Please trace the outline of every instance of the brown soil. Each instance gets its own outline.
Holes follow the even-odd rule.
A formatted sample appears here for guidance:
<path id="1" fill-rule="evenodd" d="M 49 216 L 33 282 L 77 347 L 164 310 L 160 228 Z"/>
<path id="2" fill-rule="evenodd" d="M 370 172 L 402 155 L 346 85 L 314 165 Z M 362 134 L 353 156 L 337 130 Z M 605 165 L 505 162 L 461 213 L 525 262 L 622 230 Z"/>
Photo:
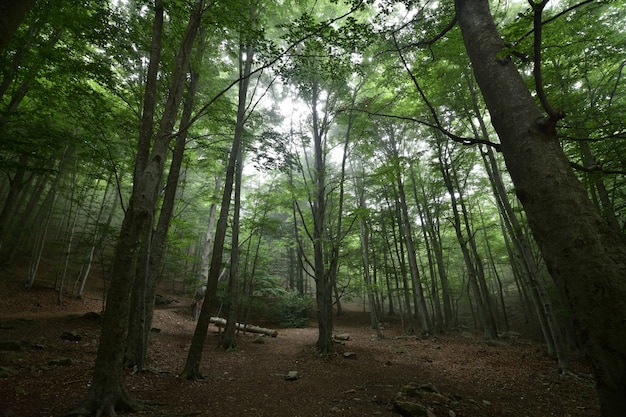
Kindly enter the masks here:
<path id="1" fill-rule="evenodd" d="M 403 337 L 396 317 L 386 318 L 392 326 L 384 331 L 385 339 L 378 341 L 369 326 L 369 315 L 355 309 L 336 319 L 336 334 L 349 334 L 349 340 L 337 346 L 338 355 L 330 360 L 315 356 L 316 328 L 280 329 L 277 338 L 264 337 L 259 344 L 255 334 L 239 335 L 237 351 L 224 352 L 216 348 L 217 335 L 211 331 L 206 343 L 202 365 L 206 380 L 190 381 L 178 379 L 177 374 L 182 369 L 195 324 L 188 318 L 185 299 L 179 307 L 156 310 L 154 326 L 161 331 L 152 333 L 150 360 L 159 373 L 132 374 L 129 370 L 125 383 L 135 397 L 158 404 L 133 416 L 238 416 L 399 416 L 392 405 L 403 388 L 431 383 L 440 394 L 417 389 L 414 396 L 404 398 L 427 405 L 431 416 L 443 417 L 460 416 L 563 416 L 599 416 L 599 408 L 588 365 L 579 354 L 573 354 L 572 369 L 577 375 L 559 376 L 554 361 L 547 357 L 542 346 L 519 337 L 507 339 L 497 344 L 486 344 L 479 336 L 466 331 L 453 331 L 434 337 Z M 100 311 L 102 304 L 100 294 L 88 293 L 83 301 L 65 297 L 64 305 L 57 307 L 55 292 L 49 287 L 39 286 L 26 293 L 18 282 L 1 279 L 0 287 L 0 370 L 15 374 L 0 378 L 0 417 L 58 416 L 69 412 L 86 394 L 90 382 L 99 336 L 99 324 L 82 317 L 85 312 Z M 78 342 L 60 338 L 67 331 L 82 336 Z M 284 379 L 290 371 L 298 371 L 299 379 Z M 355 353 L 349 359 L 343 355 L 349 352 Z"/>

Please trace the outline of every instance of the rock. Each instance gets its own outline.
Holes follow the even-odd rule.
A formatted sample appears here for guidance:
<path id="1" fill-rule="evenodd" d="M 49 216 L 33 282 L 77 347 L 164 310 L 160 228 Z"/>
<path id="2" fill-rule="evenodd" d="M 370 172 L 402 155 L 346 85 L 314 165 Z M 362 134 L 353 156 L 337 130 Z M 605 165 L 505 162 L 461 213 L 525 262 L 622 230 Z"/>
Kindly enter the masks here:
<path id="1" fill-rule="evenodd" d="M 265 342 L 264 335 L 263 337 L 262 335 L 255 338 L 252 343 L 257 344 L 264 344 Z"/>
<path id="2" fill-rule="evenodd" d="M 60 335 L 61 339 L 71 341 L 78 341 L 82 340 L 82 335 L 78 332 L 74 331 L 70 331 L 72 332 L 65 332 Z"/>
<path id="3" fill-rule="evenodd" d="M 155 297 L 155 305 L 168 305 L 174 303 L 180 303 L 180 301 L 176 299 L 167 297 L 160 294 L 156 294 Z"/>
<path id="4" fill-rule="evenodd" d="M 344 358 L 349 359 L 356 359 L 356 353 L 354 352 L 344 352 L 343 355 Z"/>
<path id="5" fill-rule="evenodd" d="M 333 338 L 337 340 L 346 341 L 350 340 L 350 338 L 349 334 L 337 334 L 339 335 L 334 335 Z"/>
<path id="6" fill-rule="evenodd" d="M 417 396 L 417 393 L 419 389 L 418 385 L 415 383 L 409 383 L 401 388 L 401 393 L 398 395 L 402 395 L 413 396 L 411 397 Z"/>
<path id="7" fill-rule="evenodd" d="M 297 371 L 289 371 L 287 375 L 285 375 L 285 380 L 296 380 L 300 378 L 299 372 Z"/>

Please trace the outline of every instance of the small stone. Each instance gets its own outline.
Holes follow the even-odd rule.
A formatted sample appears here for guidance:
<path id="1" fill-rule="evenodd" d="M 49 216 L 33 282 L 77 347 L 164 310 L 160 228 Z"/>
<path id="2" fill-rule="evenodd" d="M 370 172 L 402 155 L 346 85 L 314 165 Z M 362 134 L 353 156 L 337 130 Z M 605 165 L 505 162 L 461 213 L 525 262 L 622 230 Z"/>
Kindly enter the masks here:
<path id="1" fill-rule="evenodd" d="M 351 339 L 350 338 L 349 334 L 340 334 L 333 336 L 335 339 L 343 341 L 347 341 Z"/>
<path id="2" fill-rule="evenodd" d="M 285 376 L 285 380 L 295 380 L 299 379 L 300 376 L 298 371 L 289 371 L 287 375 Z"/>
<path id="3" fill-rule="evenodd" d="M 356 353 L 354 352 L 344 352 L 343 355 L 344 358 L 349 359 L 356 359 Z"/>
<path id="4" fill-rule="evenodd" d="M 73 331 L 71 332 L 65 332 L 60 335 L 61 339 L 71 341 L 79 341 L 82 339 L 82 335 L 77 332 Z"/>

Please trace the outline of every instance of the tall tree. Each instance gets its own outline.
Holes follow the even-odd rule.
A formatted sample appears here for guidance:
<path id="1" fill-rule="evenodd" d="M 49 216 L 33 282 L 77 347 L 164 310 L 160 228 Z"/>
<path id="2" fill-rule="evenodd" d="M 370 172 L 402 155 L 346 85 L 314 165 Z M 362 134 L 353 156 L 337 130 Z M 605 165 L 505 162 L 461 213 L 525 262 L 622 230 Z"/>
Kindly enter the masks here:
<path id="1" fill-rule="evenodd" d="M 134 283 L 136 264 L 142 242 L 152 224 L 151 220 L 158 194 L 158 187 L 163 172 L 178 108 L 181 101 L 188 60 L 204 9 L 204 0 L 197 0 L 193 8 L 183 38 L 170 88 L 169 95 L 155 141 L 142 169 L 135 171 L 134 185 L 131 197 L 122 225 L 113 263 L 112 279 L 102 320 L 102 330 L 90 389 L 86 398 L 69 414 L 76 416 L 116 416 L 118 411 L 138 410 L 142 405 L 128 393 L 124 384 L 123 372 L 124 349 L 126 341 L 130 308 L 130 295 Z M 160 13 L 161 2 L 157 0 L 155 4 L 157 17 Z M 150 143 L 140 142 L 140 146 L 149 146 Z"/>
<path id="2" fill-rule="evenodd" d="M 207 277 L 205 297 L 192 339 L 191 345 L 180 378 L 191 379 L 197 379 L 202 377 L 200 366 L 204 344 L 208 330 L 212 308 L 214 308 L 216 299 L 218 282 L 224 268 L 223 257 L 228 228 L 228 222 L 234 187 L 241 186 L 237 181 L 242 163 L 244 140 L 244 130 L 247 117 L 249 87 L 255 50 L 249 38 L 242 43 L 238 49 L 239 64 L 238 81 L 238 96 L 237 117 L 235 125 L 235 130 L 228 160 L 219 216 L 217 223 L 211 256 L 211 260 Z M 255 22 L 248 19 L 257 16 L 246 15 L 248 28 L 254 27 Z M 235 259 L 230 262 L 238 262 L 238 248 L 232 248 L 235 253 Z M 238 274 L 238 265 L 231 267 L 231 273 Z M 233 241 L 238 247 L 238 236 Z M 234 229 L 232 233 L 239 233 Z M 244 50 L 246 55 L 244 61 Z"/>
<path id="3" fill-rule="evenodd" d="M 542 105 L 540 109 L 510 56 L 494 22 L 487 0 L 455 0 L 456 14 L 475 76 L 491 116 L 491 121 L 501 141 L 501 149 L 518 196 L 527 214 L 530 226 L 548 268 L 570 309 L 581 341 L 592 362 L 603 417 L 620 417 L 626 408 L 626 331 L 623 318 L 626 313 L 626 240 L 608 226 L 574 174 L 557 138 L 557 124 L 564 116 L 563 112 L 551 108 L 543 91 L 540 75 L 536 77 L 536 87 Z M 531 5 L 536 9 L 535 28 L 537 39 L 535 51 L 535 71 L 540 70 L 541 60 L 540 28 L 541 24 L 541 10 L 548 1 Z"/>

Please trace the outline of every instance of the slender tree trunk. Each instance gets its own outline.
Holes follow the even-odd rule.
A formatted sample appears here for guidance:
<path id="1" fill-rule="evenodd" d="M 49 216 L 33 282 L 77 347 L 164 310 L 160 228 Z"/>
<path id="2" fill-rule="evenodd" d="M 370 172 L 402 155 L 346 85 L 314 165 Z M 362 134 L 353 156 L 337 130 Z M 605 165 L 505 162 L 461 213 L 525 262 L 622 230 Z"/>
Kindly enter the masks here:
<path id="1" fill-rule="evenodd" d="M 128 332 L 131 293 L 133 288 L 138 257 L 138 251 L 150 227 L 157 197 L 157 192 L 163 171 L 173 128 L 181 100 L 188 60 L 204 8 L 204 0 L 198 0 L 195 4 L 183 37 L 181 49 L 177 55 L 176 68 L 172 76 L 171 86 L 155 142 L 147 162 L 141 170 L 135 170 L 133 190 L 121 229 L 112 270 L 112 279 L 108 294 L 106 307 L 102 317 L 102 331 L 95 364 L 93 377 L 88 395 L 71 414 L 113 416 L 120 410 L 134 411 L 140 408 L 140 404 L 127 393 L 124 383 L 123 365 L 126 339 Z M 163 10 L 159 10 L 160 4 L 157 0 L 157 21 Z M 138 154 L 137 161 L 141 164 L 142 149 Z M 146 146 L 145 142 L 140 142 L 140 146 Z"/>
<path id="2" fill-rule="evenodd" d="M 377 316 L 377 309 L 374 297 L 374 292 L 372 286 L 370 271 L 369 252 L 369 233 L 366 220 L 361 217 L 359 220 L 360 238 L 363 258 L 363 270 L 366 289 L 370 313 L 371 322 L 370 324 L 372 329 L 376 329 L 378 339 L 385 338 L 380 327 L 381 320 Z M 365 211 L 365 191 L 362 186 L 358 191 L 359 207 L 361 210 Z"/>
<path id="3" fill-rule="evenodd" d="M 594 173 L 587 174 L 590 183 L 597 193 L 599 201 L 599 209 L 606 220 L 609 226 L 617 232 L 621 232 L 621 228 L 615 213 L 615 207 L 609 196 L 609 193 L 600 175 L 602 174 Z M 581 153 L 583 162 L 585 167 L 590 167 L 597 166 L 598 162 L 592 152 L 588 143 L 582 140 L 578 145 Z"/>
<path id="4" fill-rule="evenodd" d="M 239 244 L 242 174 L 244 161 L 243 146 L 239 146 L 235 169 L 234 188 L 233 217 L 231 227 L 231 251 L 230 268 L 228 282 L 228 299 L 226 303 L 226 311 L 227 321 L 220 342 L 222 349 L 229 350 L 236 348 L 236 331 L 237 313 L 239 301 L 239 274 L 240 252 Z M 241 135 L 240 141 L 244 141 L 244 133 L 249 82 L 240 84 L 236 131 Z M 249 77 L 255 51 L 249 42 L 245 48 L 246 62 L 242 67 L 244 47 L 239 48 L 240 76 Z M 250 23 L 254 25 L 256 10 L 252 7 L 250 11 Z"/>
<path id="5" fill-rule="evenodd" d="M 475 236 L 466 203 L 466 199 L 462 188 L 458 178 L 458 172 L 451 165 L 451 178 L 459 194 L 458 200 L 462 222 L 464 226 L 473 261 L 475 268 L 477 280 L 481 294 L 484 307 L 483 317 L 487 322 L 487 326 L 490 328 L 488 337 L 493 338 L 497 337 L 497 324 L 494 305 L 493 304 L 492 295 L 487 285 L 483 262 L 477 247 Z"/>
<path id="6" fill-rule="evenodd" d="M 401 224 L 403 229 L 410 274 L 415 298 L 416 309 L 422 328 L 422 333 L 430 333 L 432 330 L 432 326 L 424 295 L 419 269 L 411 224 L 411 219 L 409 216 L 406 196 L 402 174 L 399 164 L 400 159 L 398 147 L 393 129 L 387 129 L 387 134 L 390 141 L 392 163 L 396 164 L 395 180 L 398 193 L 401 216 Z"/>
<path id="7" fill-rule="evenodd" d="M 315 196 L 312 208 L 313 222 L 313 235 L 314 269 L 316 288 L 316 297 L 318 328 L 318 339 L 316 343 L 317 350 L 320 355 L 327 356 L 334 353 L 334 343 L 332 338 L 333 326 L 332 301 L 333 279 L 327 271 L 324 259 L 325 236 L 326 218 L 326 172 L 324 152 L 322 141 L 323 132 L 318 119 L 317 108 L 319 101 L 319 87 L 318 80 L 314 79 L 312 85 L 312 93 L 311 106 L 313 119 L 314 165 Z"/>
<path id="8" fill-rule="evenodd" d="M 511 59 L 500 55 L 506 48 L 491 16 L 488 0 L 456 0 L 456 9 L 459 24 L 477 81 L 491 115 L 491 120 L 500 138 L 502 151 L 518 197 L 525 208 L 531 229 L 550 272 L 574 316 L 574 324 L 593 366 L 603 417 L 621 417 L 626 407 L 626 327 L 624 320 L 626 313 L 626 244 L 624 237 L 610 228 L 589 199 L 584 189 L 572 171 L 556 136 L 556 117 L 544 117 Z"/>
<path id="9" fill-rule="evenodd" d="M 219 218 L 217 223 L 214 243 L 209 271 L 207 278 L 207 289 L 185 364 L 180 377 L 186 379 L 201 379 L 200 365 L 204 344 L 208 330 L 212 310 L 214 306 L 218 283 L 222 268 L 222 261 L 228 225 L 228 220 L 240 150 L 243 145 L 243 133 L 244 123 L 239 122 L 245 120 L 245 114 L 248 88 L 253 57 L 251 54 L 246 60 L 243 71 L 244 76 L 240 82 L 237 121 L 226 173 Z"/>
<path id="10" fill-rule="evenodd" d="M 52 211 L 57 195 L 57 191 L 61 178 L 64 173 L 64 168 L 67 161 L 67 153 L 70 148 L 66 148 L 60 161 L 58 170 L 54 179 L 47 193 L 46 197 L 39 207 L 35 223 L 37 227 L 33 235 L 31 251 L 29 258 L 29 263 L 28 274 L 26 282 L 26 289 L 30 290 L 32 287 L 36 278 L 48 231 Z"/>
<path id="11" fill-rule="evenodd" d="M 489 339 L 493 339 L 497 338 L 497 332 L 494 326 L 491 325 L 488 315 L 487 307 L 483 299 L 483 295 L 478 280 L 478 272 L 472 258 L 472 254 L 468 245 L 468 240 L 471 239 L 471 235 L 465 236 L 463 233 L 463 225 L 459 208 L 459 202 L 457 198 L 457 191 L 454 187 L 448 160 L 449 156 L 444 154 L 444 145 L 439 141 L 437 145 L 441 172 L 450 198 L 453 212 L 453 224 L 457 238 L 463 257 L 468 277 L 468 288 L 471 288 L 471 293 L 468 289 L 468 298 L 471 300 L 473 294 L 479 320 L 483 328 L 484 336 Z M 472 309 L 472 313 L 475 319 L 474 311 Z"/>

